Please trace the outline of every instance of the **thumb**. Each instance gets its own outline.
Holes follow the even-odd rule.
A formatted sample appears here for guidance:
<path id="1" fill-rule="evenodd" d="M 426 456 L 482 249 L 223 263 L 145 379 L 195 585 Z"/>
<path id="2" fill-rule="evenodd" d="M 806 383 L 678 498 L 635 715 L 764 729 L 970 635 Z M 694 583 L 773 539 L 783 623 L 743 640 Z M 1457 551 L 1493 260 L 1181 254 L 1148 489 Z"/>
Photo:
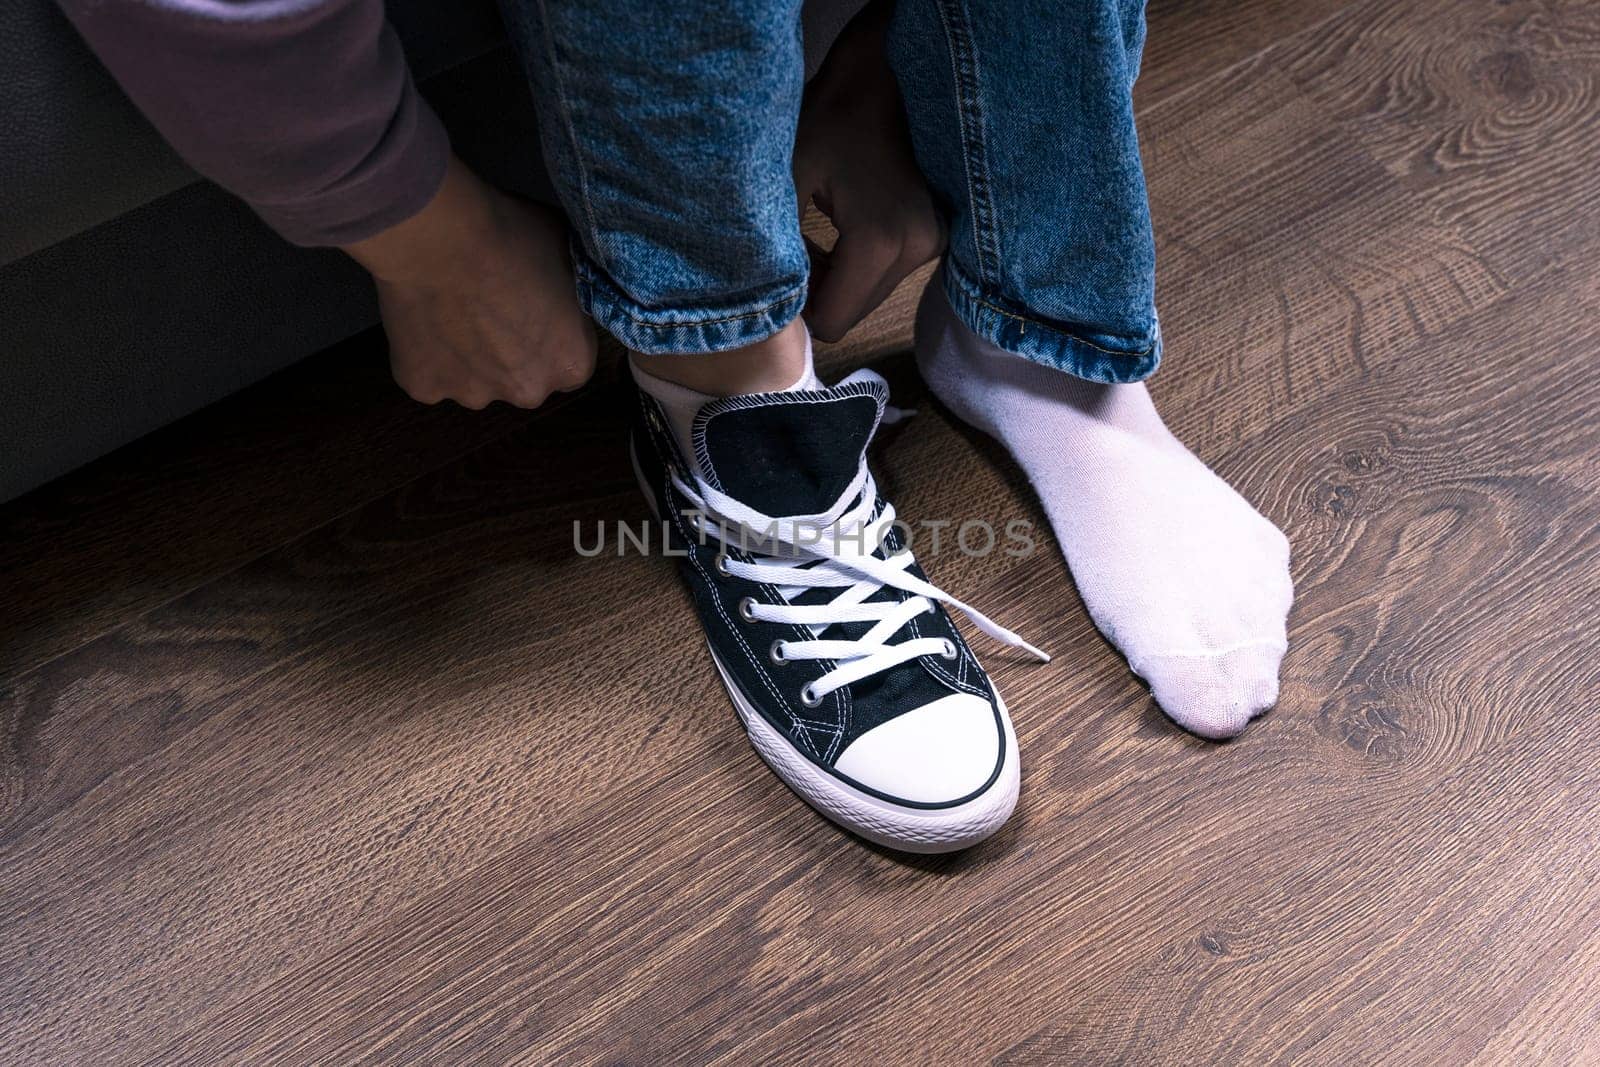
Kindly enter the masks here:
<path id="1" fill-rule="evenodd" d="M 792 158 L 792 171 L 795 188 L 797 208 L 801 219 L 805 216 L 808 203 L 815 199 L 820 201 L 824 200 L 823 191 L 826 179 L 824 169 L 816 159 L 814 153 L 796 150 Z M 819 211 L 823 207 L 819 202 Z"/>
<path id="2" fill-rule="evenodd" d="M 899 268 L 900 250 L 895 241 L 876 231 L 843 231 L 827 258 L 824 270 L 813 273 L 806 318 L 814 335 L 823 341 L 836 341 L 887 298 L 907 272 Z"/>

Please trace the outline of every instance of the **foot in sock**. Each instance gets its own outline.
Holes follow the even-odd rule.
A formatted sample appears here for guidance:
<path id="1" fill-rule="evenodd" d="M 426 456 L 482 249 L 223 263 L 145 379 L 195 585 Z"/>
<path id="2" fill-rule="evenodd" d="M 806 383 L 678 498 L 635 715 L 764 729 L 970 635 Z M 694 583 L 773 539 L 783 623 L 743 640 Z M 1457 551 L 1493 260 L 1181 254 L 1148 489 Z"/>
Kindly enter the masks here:
<path id="1" fill-rule="evenodd" d="M 923 297 L 917 320 L 917 358 L 927 385 L 956 416 L 1002 443 L 1032 481 L 1094 623 L 1151 688 L 1154 699 L 1172 719 L 1198 735 L 1218 739 L 1234 736 L 1277 699 L 1279 665 L 1286 648 L 1286 619 L 1293 597 L 1286 537 L 1167 431 L 1143 384 L 1105 385 L 1085 381 L 1006 352 L 977 336 L 954 316 L 937 276 Z"/>
<path id="2" fill-rule="evenodd" d="M 829 389 L 816 379 L 807 354 L 805 375 L 789 390 L 717 398 L 653 377 L 631 361 L 639 391 L 631 446 L 641 489 L 666 524 L 717 668 L 753 745 L 780 778 L 821 813 L 870 840 L 906 851 L 941 852 L 966 847 L 994 833 L 1013 811 L 1020 783 L 1017 743 L 1004 705 L 943 607 L 957 607 L 988 634 L 1027 648 L 1021 640 L 929 583 L 900 541 L 893 507 L 878 495 L 864 455 L 886 405 L 887 388 L 875 373 L 860 370 Z"/>

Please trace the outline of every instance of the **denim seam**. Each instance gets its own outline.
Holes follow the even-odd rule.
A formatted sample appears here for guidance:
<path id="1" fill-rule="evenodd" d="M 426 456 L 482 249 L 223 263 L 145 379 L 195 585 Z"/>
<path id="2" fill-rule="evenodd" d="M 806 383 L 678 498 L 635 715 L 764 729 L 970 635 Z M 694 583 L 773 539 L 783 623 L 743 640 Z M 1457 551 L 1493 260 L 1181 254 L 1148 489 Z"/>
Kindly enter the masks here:
<path id="1" fill-rule="evenodd" d="M 779 306 L 794 300 L 799 293 L 792 293 L 786 296 L 745 312 L 714 318 L 665 323 L 659 323 L 639 318 L 625 308 L 618 308 L 617 311 L 636 325 L 647 329 L 665 330 L 724 324 L 759 317 Z"/>
<path id="2" fill-rule="evenodd" d="M 1075 342 L 1110 356 L 1122 358 L 1142 358 L 1150 354 L 1156 347 L 1156 341 L 1139 350 L 1119 350 L 1107 348 L 1088 340 L 1072 330 L 1042 320 L 1016 314 L 996 306 L 981 298 L 965 294 L 974 303 L 1012 320 L 1064 335 Z"/>
<path id="3" fill-rule="evenodd" d="M 597 265 L 589 262 L 585 250 L 574 245 L 574 270 L 579 286 L 601 296 L 607 311 L 623 318 L 633 325 L 652 331 L 665 331 L 677 329 L 692 329 L 758 319 L 776 309 L 805 298 L 806 286 L 804 282 L 764 304 L 734 313 L 717 315 L 711 318 L 697 318 L 668 322 L 659 322 L 639 317 L 633 310 L 640 302 L 620 286 L 605 271 L 597 269 Z M 592 295 L 588 300 L 591 304 L 595 299 Z"/>
<path id="4" fill-rule="evenodd" d="M 1001 261 L 987 169 L 986 148 L 983 132 L 984 124 L 978 80 L 977 57 L 971 42 L 966 15 L 960 0 L 942 0 L 936 5 L 950 51 L 957 117 L 963 149 L 962 155 L 973 225 L 973 241 L 980 279 L 989 284 L 998 284 L 997 272 L 990 266 Z"/>
<path id="5" fill-rule="evenodd" d="M 1141 359 L 1150 355 L 1159 346 L 1159 331 L 1144 348 L 1129 350 L 1120 350 L 1108 348 L 1087 339 L 1078 333 L 1059 324 L 1015 313 L 994 304 L 982 297 L 971 292 L 962 282 L 958 274 L 947 263 L 944 269 L 950 273 L 950 281 L 963 299 L 1010 320 L 1064 336 L 1074 342 L 1109 356 L 1124 359 Z"/>
<path id="6" fill-rule="evenodd" d="M 595 217 L 588 182 L 588 169 L 585 164 L 581 147 L 572 118 L 572 112 L 556 55 L 555 44 L 546 0 L 537 0 L 547 59 L 550 66 L 550 78 L 555 91 L 555 102 L 572 153 L 578 188 L 578 193 L 589 232 L 592 253 L 604 269 L 606 257 L 601 245 L 599 226 Z"/>

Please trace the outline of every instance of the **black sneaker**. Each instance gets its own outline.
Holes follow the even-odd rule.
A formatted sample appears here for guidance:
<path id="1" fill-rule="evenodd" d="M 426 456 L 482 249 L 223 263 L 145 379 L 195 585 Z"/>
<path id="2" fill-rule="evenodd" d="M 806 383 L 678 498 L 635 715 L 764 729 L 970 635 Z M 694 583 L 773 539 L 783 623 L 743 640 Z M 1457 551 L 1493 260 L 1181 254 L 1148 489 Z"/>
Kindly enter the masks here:
<path id="1" fill-rule="evenodd" d="M 693 420 L 691 457 L 683 456 L 660 405 L 641 388 L 631 443 L 636 474 L 647 499 L 665 524 L 702 622 L 712 657 L 753 745 L 782 780 L 826 817 L 879 844 L 911 852 L 945 852 L 969 846 L 994 833 L 1013 812 L 1019 789 L 1018 748 L 1005 705 L 941 605 L 957 606 L 987 633 L 1046 658 L 1015 636 L 930 584 L 911 556 L 891 505 L 879 497 L 864 454 L 886 409 L 887 385 L 875 372 L 859 370 L 831 388 L 737 396 L 708 402 Z"/>

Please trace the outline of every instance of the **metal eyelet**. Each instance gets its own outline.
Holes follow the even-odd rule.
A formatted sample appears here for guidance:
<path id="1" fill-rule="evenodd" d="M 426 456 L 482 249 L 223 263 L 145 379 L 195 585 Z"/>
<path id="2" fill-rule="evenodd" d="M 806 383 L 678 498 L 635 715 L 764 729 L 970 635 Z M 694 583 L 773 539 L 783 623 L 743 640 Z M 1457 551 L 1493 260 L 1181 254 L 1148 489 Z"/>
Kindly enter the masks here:
<path id="1" fill-rule="evenodd" d="M 725 553 L 719 553 L 715 556 L 714 566 L 717 572 L 724 577 L 732 577 L 727 567 L 728 558 Z"/>
<path id="2" fill-rule="evenodd" d="M 748 596 L 740 600 L 738 606 L 738 611 L 741 617 L 747 622 L 753 623 L 757 621 L 753 611 L 755 604 L 754 600 Z"/>
<path id="3" fill-rule="evenodd" d="M 957 658 L 958 652 L 956 645 L 947 637 L 944 641 L 944 647 L 941 653 L 941 657 L 947 660 L 953 660 Z"/>
<path id="4" fill-rule="evenodd" d="M 801 689 L 799 697 L 802 704 L 808 708 L 814 708 L 820 705 L 824 697 L 816 694 L 812 686 L 808 684 Z"/>
<path id="5" fill-rule="evenodd" d="M 785 665 L 789 662 L 784 653 L 785 642 L 780 639 L 772 642 L 769 651 L 769 657 L 773 663 L 780 666 Z"/>

